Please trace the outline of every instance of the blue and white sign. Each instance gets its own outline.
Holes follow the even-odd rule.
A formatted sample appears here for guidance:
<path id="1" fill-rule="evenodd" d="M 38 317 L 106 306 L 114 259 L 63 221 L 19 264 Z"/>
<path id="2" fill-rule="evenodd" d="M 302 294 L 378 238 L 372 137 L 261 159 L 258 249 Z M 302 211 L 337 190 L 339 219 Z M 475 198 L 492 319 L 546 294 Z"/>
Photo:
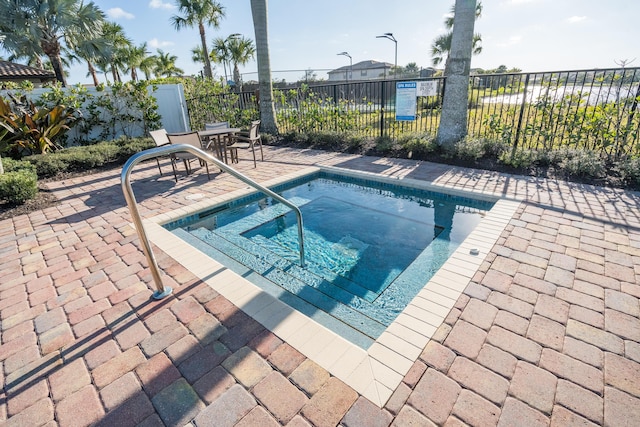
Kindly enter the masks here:
<path id="1" fill-rule="evenodd" d="M 416 82 L 396 82 L 396 115 L 395 117 L 396 121 L 415 121 L 416 117 L 417 99 L 417 86 Z"/>

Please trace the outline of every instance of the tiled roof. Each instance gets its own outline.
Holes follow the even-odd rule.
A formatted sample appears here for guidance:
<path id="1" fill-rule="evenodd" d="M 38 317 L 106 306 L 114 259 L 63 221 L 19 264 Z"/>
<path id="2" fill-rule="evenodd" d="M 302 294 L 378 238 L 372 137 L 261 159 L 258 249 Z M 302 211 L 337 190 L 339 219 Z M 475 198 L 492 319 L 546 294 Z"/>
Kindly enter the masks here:
<path id="1" fill-rule="evenodd" d="M 55 79 L 55 74 L 51 71 L 41 69 L 7 61 L 0 61 L 0 80 L 16 80 L 37 79 L 46 80 Z"/>
<path id="2" fill-rule="evenodd" d="M 393 67 L 393 64 L 371 60 L 362 61 L 357 63 L 352 66 L 347 65 L 333 70 L 328 72 L 329 74 L 339 72 L 343 72 L 350 69 L 354 71 L 369 69 L 376 69 L 389 68 Z"/>

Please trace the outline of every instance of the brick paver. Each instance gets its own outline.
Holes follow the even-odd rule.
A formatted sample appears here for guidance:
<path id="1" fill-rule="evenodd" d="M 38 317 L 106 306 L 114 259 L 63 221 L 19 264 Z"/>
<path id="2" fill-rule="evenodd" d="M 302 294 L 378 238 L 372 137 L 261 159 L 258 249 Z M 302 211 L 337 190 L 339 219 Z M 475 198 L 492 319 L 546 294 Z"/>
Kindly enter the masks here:
<path id="1" fill-rule="evenodd" d="M 262 181 L 315 164 L 333 165 L 426 181 L 455 188 L 488 190 L 526 199 L 443 324 L 381 409 L 277 336 L 268 331 L 161 251 L 155 253 L 167 284 L 174 288 L 174 295 L 158 303 L 150 300 L 153 283 L 120 190 L 119 169 L 48 184 L 61 203 L 45 210 L 0 221 L 0 378 L 4 387 L 0 402 L 0 424 L 11 426 L 141 425 L 294 426 L 378 426 L 640 425 L 640 231 L 636 193 L 505 175 L 408 160 L 391 160 L 307 150 L 265 147 L 266 160 L 253 169 L 253 162 L 243 160 L 237 165 L 242 172 Z M 154 163 L 140 165 L 134 179 L 143 218 L 192 204 L 184 195 L 196 191 L 211 197 L 243 187 L 224 173 L 209 181 L 199 171 L 175 183 L 172 176 L 159 177 Z"/>

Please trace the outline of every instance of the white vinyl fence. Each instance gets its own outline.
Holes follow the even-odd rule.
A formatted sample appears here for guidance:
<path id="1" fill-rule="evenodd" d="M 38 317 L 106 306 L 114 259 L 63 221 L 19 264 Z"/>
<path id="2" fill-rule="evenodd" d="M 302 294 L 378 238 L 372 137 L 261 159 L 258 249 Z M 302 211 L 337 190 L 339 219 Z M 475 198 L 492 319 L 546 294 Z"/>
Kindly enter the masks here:
<path id="1" fill-rule="evenodd" d="M 185 132 L 190 130 L 188 112 L 182 84 L 168 84 L 166 85 L 158 85 L 154 91 L 152 85 L 147 88 L 156 99 L 158 106 L 157 112 L 161 117 L 161 127 L 172 133 Z M 144 130 L 141 120 L 133 120 L 125 123 L 116 123 L 113 129 L 116 138 L 123 135 L 134 137 L 144 136 Z M 81 125 L 71 129 L 67 136 L 67 140 L 70 144 L 74 141 L 95 139 L 99 137 L 103 129 L 99 127 L 91 129 L 88 134 L 81 135 Z M 35 88 L 26 95 L 32 101 L 36 100 L 43 94 L 50 90 L 46 88 Z M 101 92 L 90 86 L 87 90 L 92 99 L 111 89 L 107 88 Z M 135 117 L 141 117 L 140 111 L 132 111 L 128 113 Z M 0 96 L 7 98 L 5 90 L 1 90 Z M 109 111 L 101 111 L 101 114 L 108 115 Z M 23 92 L 19 90 L 11 90 L 12 93 Z"/>

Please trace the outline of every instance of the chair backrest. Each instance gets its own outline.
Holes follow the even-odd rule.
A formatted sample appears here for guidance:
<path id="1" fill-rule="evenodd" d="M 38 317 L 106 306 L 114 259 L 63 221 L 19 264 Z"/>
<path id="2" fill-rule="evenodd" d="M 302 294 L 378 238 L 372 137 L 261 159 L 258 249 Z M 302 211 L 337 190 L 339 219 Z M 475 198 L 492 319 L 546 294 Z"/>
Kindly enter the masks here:
<path id="1" fill-rule="evenodd" d="M 156 145 L 156 146 L 160 146 L 165 145 L 170 143 L 165 129 L 158 129 L 160 130 L 151 131 L 150 134 Z"/>
<path id="2" fill-rule="evenodd" d="M 258 131 L 260 123 L 260 120 L 256 120 L 258 121 L 253 121 L 251 122 L 251 126 L 249 130 L 249 138 L 254 139 L 256 139 L 258 136 Z"/>
<path id="3" fill-rule="evenodd" d="M 229 122 L 227 121 L 224 122 L 208 123 L 205 124 L 205 130 L 210 130 L 222 128 L 229 128 Z"/>
<path id="4" fill-rule="evenodd" d="M 171 144 L 186 144 L 191 145 L 197 148 L 202 148 L 201 139 L 198 132 L 187 132 L 189 133 L 173 134 L 167 134 L 168 138 Z"/>

